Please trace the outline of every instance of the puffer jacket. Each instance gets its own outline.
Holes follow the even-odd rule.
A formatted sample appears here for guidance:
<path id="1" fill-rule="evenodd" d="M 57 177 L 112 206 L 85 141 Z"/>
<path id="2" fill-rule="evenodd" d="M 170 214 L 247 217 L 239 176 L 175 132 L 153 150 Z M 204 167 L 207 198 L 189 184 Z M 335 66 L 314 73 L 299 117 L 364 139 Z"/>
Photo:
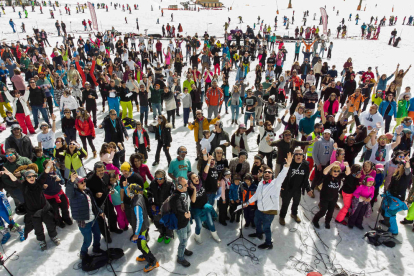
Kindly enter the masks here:
<path id="1" fill-rule="evenodd" d="M 203 130 L 209 130 L 209 125 L 213 125 L 214 124 L 219 120 L 218 118 L 212 119 L 211 120 L 204 117 L 200 120 L 198 120 L 196 119 L 193 124 L 188 123 L 188 127 L 190 130 L 194 130 L 194 137 L 196 142 L 198 142 L 198 135 L 200 123 L 201 122 Z"/>
<path id="2" fill-rule="evenodd" d="M 171 133 L 171 129 L 172 125 L 168 123 L 167 123 L 163 129 L 162 129 L 160 134 L 158 127 L 158 126 L 156 127 L 155 132 L 155 139 L 164 146 L 169 147 L 171 147 L 172 138 Z"/>
<path id="3" fill-rule="evenodd" d="M 87 195 L 89 196 L 92 204 L 92 210 L 95 216 L 97 216 L 103 212 L 98 206 L 95 201 L 94 197 L 91 191 L 87 187 L 83 192 L 77 188 L 77 184 L 69 180 L 66 186 L 66 194 L 69 199 L 70 203 L 71 213 L 74 220 L 79 221 L 86 221 L 91 219 L 89 216 L 89 205 Z"/>
<path id="4" fill-rule="evenodd" d="M 13 173 L 17 168 L 24 165 L 28 165 L 32 163 L 30 159 L 23 157 L 18 154 L 16 154 L 16 161 L 12 163 L 8 161 L 4 163 L 3 167 L 8 170 L 8 171 Z M 4 186 L 8 186 L 11 187 L 16 188 L 18 183 L 12 181 L 7 175 L 3 174 L 1 177 L 0 188 L 4 188 Z"/>

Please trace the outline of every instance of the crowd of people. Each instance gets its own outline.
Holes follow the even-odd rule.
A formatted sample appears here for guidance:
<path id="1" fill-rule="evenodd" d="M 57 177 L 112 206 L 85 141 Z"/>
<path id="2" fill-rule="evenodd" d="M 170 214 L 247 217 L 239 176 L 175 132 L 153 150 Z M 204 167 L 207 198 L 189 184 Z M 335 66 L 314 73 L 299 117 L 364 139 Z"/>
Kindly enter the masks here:
<path id="1" fill-rule="evenodd" d="M 54 245 L 60 245 L 57 227 L 71 226 L 75 220 L 84 239 L 80 254 L 81 259 L 87 258 L 91 243 L 93 254 L 102 254 L 101 235 L 107 244 L 112 242 L 112 235 L 128 231 L 141 253 L 135 260 L 148 262 L 143 271 L 148 272 L 160 265 L 148 245 L 149 227 L 156 227 L 159 233 L 157 242 L 167 244 L 176 237 L 179 241 L 177 262 L 185 267 L 191 266 L 188 259 L 193 253 L 185 247 L 192 231 L 190 221 L 195 223 L 195 242 L 202 244 L 201 229 L 206 228 L 217 243 L 221 242 L 214 223 L 225 225 L 245 219 L 243 227 L 255 229 L 248 237 L 266 240 L 258 248 L 273 249 L 271 226 L 276 214 L 282 227 L 287 224 L 286 217 L 290 203 L 292 221 L 299 224 L 298 207 L 303 193 L 314 199 L 317 192 L 320 196 L 319 210 L 311 220 L 315 228 L 320 228 L 319 220 L 325 216 L 324 228 L 330 228 L 335 209 L 340 209 L 334 221 L 344 227 L 364 229 L 363 220 L 371 214 L 380 194 L 398 203 L 398 208 L 391 211 L 387 203 L 377 205 L 383 216 L 382 222 L 394 236 L 398 234 L 397 211 L 408 209 L 407 203 L 413 202 L 412 173 L 414 158 L 410 158 L 414 132 L 414 100 L 409 86 L 403 86 L 403 81 L 411 66 L 404 70 L 397 63 L 395 71 L 380 74 L 378 67 L 359 68 L 349 56 L 339 70 L 323 56 L 327 47 L 330 58 L 332 47 L 314 31 L 307 40 L 296 42 L 295 53 L 288 54 L 283 41 L 269 31 L 255 33 L 252 28 L 236 31 L 234 42 L 229 32 L 221 43 L 206 32 L 202 38 L 198 36 L 169 40 L 167 45 L 158 39 L 140 34 L 120 36 L 114 31 L 91 33 L 85 38 L 72 36 L 57 22 L 63 42 L 59 46 L 51 47 L 43 30 L 27 36 L 27 41 L 1 45 L 0 92 L 0 113 L 11 132 L 1 149 L 0 214 L 2 245 L 10 239 L 10 232 L 18 232 L 20 240 L 24 241 L 33 229 L 41 250 L 47 250 L 43 222 Z M 192 131 L 195 142 L 171 150 L 172 140 Z M 251 152 L 253 135 L 259 149 L 252 164 L 247 159 Z M 413 203 L 401 224 L 412 224 L 414 219 Z M 235 133 L 226 133 L 228 125 L 222 117 L 230 114 Z M 24 216 L 24 227 L 13 221 L 13 211 Z M 100 145 L 94 143 L 98 129 L 103 129 L 104 143 Z M 162 149 L 168 162 L 168 171 L 159 166 Z M 86 159 L 94 159 L 93 171 L 88 172 L 83 165 Z M 176 116 L 183 116 L 183 127 L 176 132 Z M 196 168 L 187 156 L 188 151 L 196 152 Z M 136 153 L 125 152 L 126 143 L 132 143 Z M 148 159 L 152 144 L 156 152 L 154 160 Z M 246 81 L 248 75 L 255 75 L 254 85 Z M 236 72 L 236 82 L 229 81 L 234 67 Z M 284 65 L 287 59 L 294 60 L 291 69 Z M 10 203 L 11 198 L 17 209 L 12 210 Z M 98 113 L 106 117 L 98 122 Z M 127 130 L 132 128 L 134 134 L 130 137 Z M 56 121 L 61 123 L 58 131 Z"/>

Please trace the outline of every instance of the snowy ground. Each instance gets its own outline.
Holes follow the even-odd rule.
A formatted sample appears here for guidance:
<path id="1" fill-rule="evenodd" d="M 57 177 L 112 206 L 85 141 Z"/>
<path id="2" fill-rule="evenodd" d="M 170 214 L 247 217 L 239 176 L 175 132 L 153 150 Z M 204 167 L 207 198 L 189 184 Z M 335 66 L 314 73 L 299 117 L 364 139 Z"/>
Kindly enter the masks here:
<path id="1" fill-rule="evenodd" d="M 404 242 L 392 249 L 383 247 L 375 248 L 361 238 L 365 232 L 357 229 L 351 230 L 344 226 L 338 226 L 332 223 L 332 230 L 321 229 L 315 232 L 308 222 L 313 215 L 309 211 L 317 205 L 318 198 L 312 199 L 306 196 L 302 200 L 299 215 L 303 222 L 299 226 L 287 217 L 287 224 L 284 228 L 279 225 L 277 216 L 272 226 L 274 249 L 270 251 L 259 251 L 253 252 L 257 258 L 256 262 L 248 258 L 242 258 L 225 245 L 238 236 L 238 225 L 232 223 L 226 227 L 216 224 L 218 233 L 222 240 L 221 244 L 215 243 L 206 231 L 202 231 L 203 245 L 197 245 L 191 238 L 187 247 L 195 253 L 187 259 L 191 262 L 191 268 L 185 269 L 175 263 L 178 240 L 172 241 L 170 245 L 159 244 L 154 240 L 158 235 L 153 224 L 150 232 L 152 239 L 148 244 L 162 266 L 150 273 L 154 275 L 170 275 L 174 272 L 180 275 L 304 275 L 309 266 L 325 275 L 330 275 L 334 272 L 333 265 L 338 268 L 342 266 L 351 275 L 414 275 L 412 261 L 414 240 L 412 236 L 411 227 L 400 226 L 398 239 Z M 406 6 L 408 1 L 391 2 L 383 0 L 377 0 L 378 6 L 372 1 L 363 1 L 362 7 L 366 6 L 366 12 L 360 10 L 360 25 L 355 27 L 355 21 L 347 23 L 350 36 L 357 36 L 360 32 L 360 26 L 364 22 L 368 23 L 371 16 L 390 17 L 393 4 L 398 18 L 396 27 L 399 35 L 403 33 L 399 48 L 388 46 L 389 35 L 394 27 L 382 27 L 379 41 L 362 41 L 358 38 L 349 38 L 345 40 L 333 40 L 334 44 L 332 59 L 327 62 L 331 66 L 336 64 L 338 71 L 348 57 L 352 57 L 356 71 L 366 70 L 368 66 L 378 66 L 380 73 L 392 74 L 399 62 L 401 68 L 407 69 L 411 61 L 408 57 L 413 53 L 411 48 L 414 30 L 411 26 L 401 26 L 404 16 L 409 16 Z M 87 275 L 72 268 L 79 262 L 78 255 L 83 238 L 75 225 L 64 229 L 57 228 L 62 244 L 56 248 L 47 237 L 49 249 L 41 253 L 33 233 L 28 240 L 23 243 L 19 242 L 15 233 L 4 247 L 7 255 L 15 251 L 20 256 L 16 262 L 14 258 L 5 264 L 14 275 Z M 273 26 L 276 13 L 276 1 L 222 0 L 226 7 L 232 6 L 232 11 L 174 11 L 174 25 L 182 24 L 185 33 L 192 35 L 196 32 L 201 36 L 208 27 L 210 34 L 222 36 L 224 22 L 231 18 L 230 30 L 237 26 L 243 29 L 257 21 L 258 15 Z M 161 25 L 170 22 L 170 11 L 165 11 L 163 18 L 157 7 L 165 8 L 170 4 L 179 4 L 179 1 L 168 0 L 139 2 L 139 11 L 133 10 L 131 15 L 119 9 L 115 12 L 110 5 L 110 1 L 104 0 L 110 8 L 109 14 L 102 9 L 96 10 L 100 30 L 107 30 L 114 26 L 118 31 L 125 32 L 136 31 L 135 19 L 139 18 L 140 30 L 148 29 L 148 33 L 161 33 Z M 292 9 L 286 9 L 288 1 L 278 1 L 279 21 L 278 35 L 288 34 L 293 36 L 295 27 L 299 24 L 304 10 L 309 10 L 307 27 L 319 23 L 319 7 L 326 5 L 329 18 L 329 27 L 334 35 L 340 20 L 348 18 L 350 13 L 355 17 L 358 1 L 324 1 L 320 0 L 308 1 L 292 0 L 295 13 L 295 24 L 291 24 L 290 29 L 286 30 L 281 26 L 283 15 L 292 16 Z M 11 8 L 6 8 L 6 16 L 0 17 L 2 41 L 16 41 L 23 38 L 23 34 L 12 34 L 8 22 L 11 17 L 18 27 L 24 22 L 29 33 L 34 26 L 52 33 L 48 38 L 52 45 L 62 40 L 57 35 L 53 20 L 48 13 L 49 8 L 44 8 L 43 16 L 37 7 L 35 13 L 29 12 L 29 19 L 19 19 L 17 12 L 13 13 Z M 119 275 L 143 269 L 143 265 L 136 263 L 135 258 L 139 253 L 135 244 L 129 243 L 129 232 L 121 235 L 112 234 L 113 242 L 110 246 L 123 248 L 126 256 L 113 264 Z M 195 146 L 192 132 L 182 126 L 182 117 L 178 117 L 173 135 L 172 152 L 180 145 L 186 145 L 189 149 L 189 157 L 195 169 Z M 82 14 L 76 14 L 74 5 L 77 1 L 64 1 L 72 6 L 72 16 L 66 15 L 63 7 L 61 17 L 57 8 L 55 18 L 65 22 L 68 30 L 82 32 L 81 20 L 90 18 L 89 11 Z M 285 68 L 290 68 L 294 50 L 294 43 L 287 43 L 288 56 Z M 225 130 L 231 135 L 237 128 L 229 125 L 231 118 L 227 114 L 224 118 Z M 248 158 L 252 160 L 256 148 L 256 135 L 251 135 L 249 139 L 252 153 Z M 94 142 L 99 148 L 103 140 L 103 130 L 97 130 L 97 137 Z M 364 227 L 374 226 L 376 216 L 375 212 L 372 217 L 364 221 Z M 411 85 L 413 81 L 412 70 L 404 79 L 404 85 Z M 91 168 L 96 161 L 89 157 L 85 162 L 86 167 Z M 167 169 L 166 159 L 162 158 L 158 168 Z M 9 135 L 10 131 L 4 131 L 0 136 L 1 143 Z M 128 153 L 134 152 L 131 141 L 126 143 Z M 254 72 L 248 75 L 249 84 L 254 84 Z M 98 275 L 113 275 L 101 268 Z M 245 23 L 237 24 L 239 14 L 243 17 Z M 396 220 L 402 220 L 406 212 L 400 212 Z M 149 159 L 151 163 L 154 159 L 155 150 L 152 150 Z M 23 224 L 23 217 L 15 216 L 16 221 Z M 106 116 L 99 111 L 98 122 Z M 235 72 L 231 73 L 230 84 L 234 82 Z M 137 1 L 121 1 L 133 6 Z M 323 256 L 326 266 L 317 260 Z M 247 235 L 253 232 L 251 228 L 244 231 Z M 326 247 L 319 240 L 316 233 L 320 235 Z M 37 143 L 36 136 L 31 136 L 33 143 Z M 61 135 L 59 120 L 57 136 Z M 1 275 L 8 275 L 5 271 L 0 268 Z M 160 25 L 155 25 L 157 18 L 160 18 Z M 102 241 L 102 248 L 106 249 L 106 244 Z M 313 22 L 313 13 L 318 14 Z M 134 117 L 139 118 L 138 114 L 134 111 Z M 332 2 L 337 6 L 334 12 Z M 155 11 L 150 12 L 152 4 Z M 134 273 L 139 276 L 143 271 Z M 125 24 L 125 15 L 129 23 Z M 260 240 L 253 240 L 257 245 Z M 336 16 L 337 9 L 341 12 Z M 132 138 L 132 129 L 129 133 Z"/>

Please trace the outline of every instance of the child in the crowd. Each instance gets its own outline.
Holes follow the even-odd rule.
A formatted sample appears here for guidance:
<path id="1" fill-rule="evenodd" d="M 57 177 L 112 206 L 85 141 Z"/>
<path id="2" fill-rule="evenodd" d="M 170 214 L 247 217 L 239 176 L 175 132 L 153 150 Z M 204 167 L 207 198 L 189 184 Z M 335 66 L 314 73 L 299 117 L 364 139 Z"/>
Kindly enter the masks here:
<path id="1" fill-rule="evenodd" d="M 53 211 L 58 227 L 63 228 L 67 225 L 72 225 L 73 223 L 69 213 L 69 201 L 66 195 L 62 190 L 61 185 L 65 185 L 65 181 L 61 175 L 60 172 L 54 164 L 51 168 L 43 186 L 44 192 L 45 197 L 53 208 L 54 212 Z M 41 166 L 38 166 L 40 174 L 40 168 L 44 171 L 49 160 L 45 160 Z"/>
<path id="2" fill-rule="evenodd" d="M 49 125 L 45 122 L 44 122 L 40 124 L 40 128 L 42 132 L 38 134 L 37 138 L 38 142 L 38 146 L 43 148 L 43 151 L 46 157 L 51 157 L 53 156 L 54 146 L 55 137 L 56 125 L 56 118 L 54 114 L 51 115 L 53 121 L 52 128 L 53 129 L 49 130 Z"/>
<path id="3" fill-rule="evenodd" d="M 36 147 L 33 148 L 34 154 L 34 158 L 33 156 L 32 162 L 36 164 L 38 167 L 38 172 L 39 174 L 43 173 L 44 169 L 43 167 L 43 163 L 46 159 L 50 159 L 46 157 L 43 153 L 43 151 L 41 147 L 36 146 Z"/>
<path id="4" fill-rule="evenodd" d="M 115 167 L 119 169 L 120 169 L 120 161 L 125 155 L 125 150 L 122 145 L 122 143 L 118 143 L 118 145 L 119 151 L 117 148 L 117 144 L 116 146 L 115 142 L 110 142 L 109 145 L 110 148 L 115 151 L 114 158 L 113 156 L 112 162 Z"/>
<path id="5" fill-rule="evenodd" d="M 1 244 L 4 244 L 10 239 L 11 235 L 9 231 L 9 227 L 10 228 L 12 232 L 18 232 L 20 236 L 20 241 L 24 241 L 25 240 L 24 235 L 24 231 L 23 227 L 22 227 L 13 220 L 11 207 L 6 195 L 4 192 L 0 191 L 0 232 L 3 236 L 2 241 L 1 239 Z M 7 222 L 9 224 L 8 227 L 5 227 L 3 220 Z"/>
<path id="6" fill-rule="evenodd" d="M 12 126 L 14 124 L 18 123 L 17 119 L 15 119 L 12 112 L 8 110 L 6 112 L 5 122 L 6 121 L 7 126 Z"/>
<path id="7" fill-rule="evenodd" d="M 128 221 L 126 216 L 125 211 L 123 211 L 121 207 L 122 201 L 120 195 L 121 187 L 119 184 L 119 174 L 116 174 L 112 172 L 110 174 L 109 172 L 110 181 L 110 185 L 112 185 L 114 192 L 110 194 L 110 199 L 116 210 L 118 227 L 124 230 L 125 232 L 128 228 Z"/>
<path id="8" fill-rule="evenodd" d="M 230 222 L 233 223 L 236 217 L 236 222 L 240 222 L 240 217 L 241 213 L 240 210 L 235 213 L 234 211 L 235 211 L 238 205 L 240 205 L 240 201 L 239 192 L 240 187 L 239 186 L 241 181 L 241 177 L 240 176 L 236 174 L 233 178 L 233 182 L 230 187 L 229 193 L 230 207 L 230 213 L 231 217 Z"/>
<path id="9" fill-rule="evenodd" d="M 220 187 L 221 193 L 220 198 L 218 202 L 219 214 L 219 223 L 225 226 L 227 226 L 226 220 L 228 219 L 227 212 L 229 204 L 229 192 L 231 184 L 231 173 L 228 169 L 224 169 L 222 176 L 222 178 L 220 181 Z"/>
<path id="10" fill-rule="evenodd" d="M 257 189 L 257 185 L 253 183 L 253 177 L 250 173 L 246 173 L 244 177 L 244 181 L 242 184 L 242 189 L 240 189 L 240 198 L 241 198 L 243 202 L 247 202 L 255 193 Z M 249 227 L 251 225 L 254 229 L 255 227 L 254 219 L 256 208 L 257 210 L 256 202 L 253 202 L 245 208 L 243 209 L 245 221 L 246 221 L 245 227 Z"/>
<path id="11" fill-rule="evenodd" d="M 150 150 L 150 139 L 148 133 L 144 128 L 141 122 L 137 120 L 136 124 L 136 128 L 133 134 L 133 142 L 136 154 L 137 153 L 141 153 L 144 157 L 145 161 L 144 159 L 143 163 L 147 163 L 146 162 L 148 158 L 148 153 Z"/>
<path id="12" fill-rule="evenodd" d="M 377 200 L 377 196 L 379 195 L 379 190 L 384 181 L 385 177 L 384 170 L 384 166 L 381 164 L 377 164 L 375 167 L 376 171 L 375 182 L 375 187 L 374 196 L 371 201 L 371 206 L 372 208 L 374 204 Z"/>
<path id="13" fill-rule="evenodd" d="M 113 165 L 113 159 L 116 151 L 117 150 L 111 147 L 110 147 L 108 143 L 103 143 L 101 147 L 100 156 L 100 160 L 105 164 L 106 168 L 106 170 L 110 172 L 115 172 L 118 176 L 120 172 L 118 168 Z"/>
<path id="14" fill-rule="evenodd" d="M 211 142 L 214 138 L 215 137 L 215 133 L 213 131 L 212 135 L 209 130 L 203 130 L 203 138 L 200 142 L 201 148 L 201 150 L 206 149 L 208 153 L 209 152 L 211 151 Z"/>
<path id="15" fill-rule="evenodd" d="M 375 186 L 374 188 L 375 178 L 368 175 L 362 182 L 362 184 L 353 193 L 354 197 L 352 201 L 352 205 L 349 219 L 348 220 L 348 227 L 352 229 L 355 226 L 362 230 L 364 229 L 362 225 L 363 220 L 364 216 L 368 218 L 372 212 L 370 202 L 374 198 L 374 194 Z"/>
<path id="16" fill-rule="evenodd" d="M 65 108 L 64 111 L 64 116 L 61 120 L 62 127 L 62 131 L 67 145 L 72 140 L 76 140 L 76 135 L 77 131 L 75 125 L 76 121 L 75 119 L 76 115 L 73 118 L 71 110 L 69 108 Z"/>

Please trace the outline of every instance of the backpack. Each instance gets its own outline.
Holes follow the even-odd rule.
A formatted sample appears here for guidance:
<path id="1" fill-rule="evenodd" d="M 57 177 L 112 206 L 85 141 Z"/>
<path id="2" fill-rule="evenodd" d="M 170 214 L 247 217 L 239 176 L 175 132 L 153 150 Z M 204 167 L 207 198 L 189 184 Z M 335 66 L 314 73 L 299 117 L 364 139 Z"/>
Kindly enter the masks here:
<path id="1" fill-rule="evenodd" d="M 374 231 L 369 231 L 363 236 L 368 238 L 368 242 L 373 245 L 376 246 L 384 245 L 388 247 L 395 247 L 396 243 L 400 243 L 399 241 L 395 239 L 392 235 L 392 233 L 380 230 L 372 230 Z"/>
<path id="2" fill-rule="evenodd" d="M 107 253 L 103 253 L 105 254 L 95 255 L 86 255 L 86 257 L 82 259 L 82 263 L 81 266 L 82 270 L 87 272 L 96 270 L 102 267 L 106 266 L 106 265 L 108 262 L 108 257 Z"/>
<path id="3" fill-rule="evenodd" d="M 162 224 L 166 227 L 171 230 L 173 230 L 177 229 L 178 222 L 177 218 L 175 214 L 171 212 L 170 200 L 172 196 L 171 194 L 163 203 L 160 209 L 160 216 L 161 214 L 160 224 Z"/>
<path id="4" fill-rule="evenodd" d="M 122 121 L 126 129 L 135 129 L 136 127 L 136 122 L 135 120 L 128 117 L 125 117 Z"/>

